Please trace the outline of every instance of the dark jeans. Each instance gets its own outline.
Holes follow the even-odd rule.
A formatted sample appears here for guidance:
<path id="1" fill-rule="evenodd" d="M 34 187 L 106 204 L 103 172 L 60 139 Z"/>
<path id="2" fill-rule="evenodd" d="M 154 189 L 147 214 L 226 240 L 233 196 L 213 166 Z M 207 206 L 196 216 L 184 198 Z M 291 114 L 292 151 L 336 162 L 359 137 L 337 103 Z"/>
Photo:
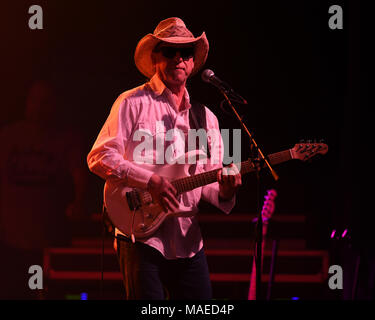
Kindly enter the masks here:
<path id="1" fill-rule="evenodd" d="M 207 300 L 212 299 L 212 291 L 207 262 L 205 254 L 203 249 L 191 258 L 181 258 L 173 260 L 165 259 L 159 251 L 149 246 L 139 242 L 133 243 L 127 239 L 122 237 L 117 237 L 117 253 L 126 291 L 126 298 L 129 300 L 162 300 L 166 299 L 181 300 L 189 300 L 196 299 Z"/>

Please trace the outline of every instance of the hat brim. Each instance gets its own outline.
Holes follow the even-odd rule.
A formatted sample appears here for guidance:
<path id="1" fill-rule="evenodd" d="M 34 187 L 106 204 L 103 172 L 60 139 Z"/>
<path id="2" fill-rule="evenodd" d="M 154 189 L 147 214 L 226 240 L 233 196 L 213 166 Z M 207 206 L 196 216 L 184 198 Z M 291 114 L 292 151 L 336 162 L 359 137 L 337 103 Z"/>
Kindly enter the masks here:
<path id="1" fill-rule="evenodd" d="M 179 37 L 174 37 L 164 38 L 158 37 L 152 34 L 148 34 L 140 40 L 136 48 L 134 56 L 135 63 L 139 71 L 148 78 L 152 78 L 155 73 L 155 67 L 152 61 L 152 52 L 158 43 L 163 42 L 173 44 L 195 44 L 194 67 L 191 75 L 192 75 L 198 72 L 204 64 L 207 58 L 209 47 L 208 41 L 204 31 L 200 36 L 195 38 Z"/>

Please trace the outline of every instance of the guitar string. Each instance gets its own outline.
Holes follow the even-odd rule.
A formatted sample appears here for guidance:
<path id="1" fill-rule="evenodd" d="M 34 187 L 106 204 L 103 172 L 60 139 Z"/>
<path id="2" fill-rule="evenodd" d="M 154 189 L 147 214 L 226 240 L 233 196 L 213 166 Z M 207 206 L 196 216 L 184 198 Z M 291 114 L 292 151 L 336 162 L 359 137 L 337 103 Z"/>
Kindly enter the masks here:
<path id="1" fill-rule="evenodd" d="M 191 176 L 176 180 L 172 182 L 176 188 L 180 193 L 196 188 L 196 187 L 208 184 L 213 180 L 215 180 L 218 169 L 212 171 L 203 173 L 193 176 Z M 276 162 L 283 161 L 287 160 L 290 156 L 288 152 L 280 151 L 282 152 L 275 153 L 268 156 L 272 162 Z M 241 163 L 241 168 L 243 168 L 242 172 L 245 173 L 251 170 L 253 166 L 250 160 Z M 142 198 L 143 202 L 147 203 L 153 200 L 149 193 L 143 193 Z"/>
<path id="2" fill-rule="evenodd" d="M 182 193 L 200 186 L 208 184 L 212 181 L 213 183 L 216 179 L 216 176 L 218 169 L 209 172 L 205 172 L 194 176 L 190 176 L 173 181 L 172 183 L 175 187 L 179 193 Z M 271 160 L 273 162 L 281 161 L 289 157 L 283 152 L 279 152 L 268 156 Z M 141 201 L 143 204 L 152 202 L 152 197 L 149 192 L 141 192 Z M 241 163 L 241 168 L 243 173 L 250 171 L 253 167 L 251 161 L 248 160 Z"/>

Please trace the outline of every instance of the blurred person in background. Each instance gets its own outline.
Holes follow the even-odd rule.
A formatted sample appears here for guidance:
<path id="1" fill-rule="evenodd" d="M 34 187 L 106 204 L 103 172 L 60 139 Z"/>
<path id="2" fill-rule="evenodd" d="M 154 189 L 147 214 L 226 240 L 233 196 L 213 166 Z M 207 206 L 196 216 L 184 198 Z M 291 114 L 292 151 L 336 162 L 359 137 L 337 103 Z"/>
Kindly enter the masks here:
<path id="1" fill-rule="evenodd" d="M 38 297 L 37 290 L 31 290 L 28 285 L 28 281 L 32 274 L 28 274 L 29 266 L 34 265 L 43 266 L 43 248 L 69 245 L 71 241 L 71 220 L 82 218 L 85 214 L 85 191 L 87 183 L 84 152 L 80 135 L 67 125 L 59 123 L 57 112 L 57 101 L 55 91 L 52 85 L 45 81 L 38 81 L 33 83 L 28 92 L 24 119 L 8 125 L 0 129 L 0 245 L 3 255 L 1 267 L 3 279 L 0 291 L 0 299 L 34 299 Z"/>

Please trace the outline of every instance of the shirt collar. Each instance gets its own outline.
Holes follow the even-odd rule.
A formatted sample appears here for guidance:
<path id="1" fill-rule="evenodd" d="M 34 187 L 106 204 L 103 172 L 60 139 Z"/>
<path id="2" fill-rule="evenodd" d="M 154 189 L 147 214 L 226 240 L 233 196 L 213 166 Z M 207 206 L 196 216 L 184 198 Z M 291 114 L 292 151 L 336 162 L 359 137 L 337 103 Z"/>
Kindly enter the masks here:
<path id="1" fill-rule="evenodd" d="M 169 98 L 172 98 L 172 94 L 171 91 L 167 88 L 163 82 L 156 73 L 155 73 L 148 83 L 149 86 L 154 93 L 158 96 L 162 95 L 165 91 L 166 96 L 167 94 Z M 185 87 L 184 101 L 184 105 L 185 104 L 181 111 L 183 111 L 191 108 L 189 93 Z"/>
<path id="2" fill-rule="evenodd" d="M 164 91 L 166 88 L 165 84 L 163 82 L 156 73 L 155 73 L 148 83 L 148 84 L 154 93 L 158 96 L 162 95 Z"/>

